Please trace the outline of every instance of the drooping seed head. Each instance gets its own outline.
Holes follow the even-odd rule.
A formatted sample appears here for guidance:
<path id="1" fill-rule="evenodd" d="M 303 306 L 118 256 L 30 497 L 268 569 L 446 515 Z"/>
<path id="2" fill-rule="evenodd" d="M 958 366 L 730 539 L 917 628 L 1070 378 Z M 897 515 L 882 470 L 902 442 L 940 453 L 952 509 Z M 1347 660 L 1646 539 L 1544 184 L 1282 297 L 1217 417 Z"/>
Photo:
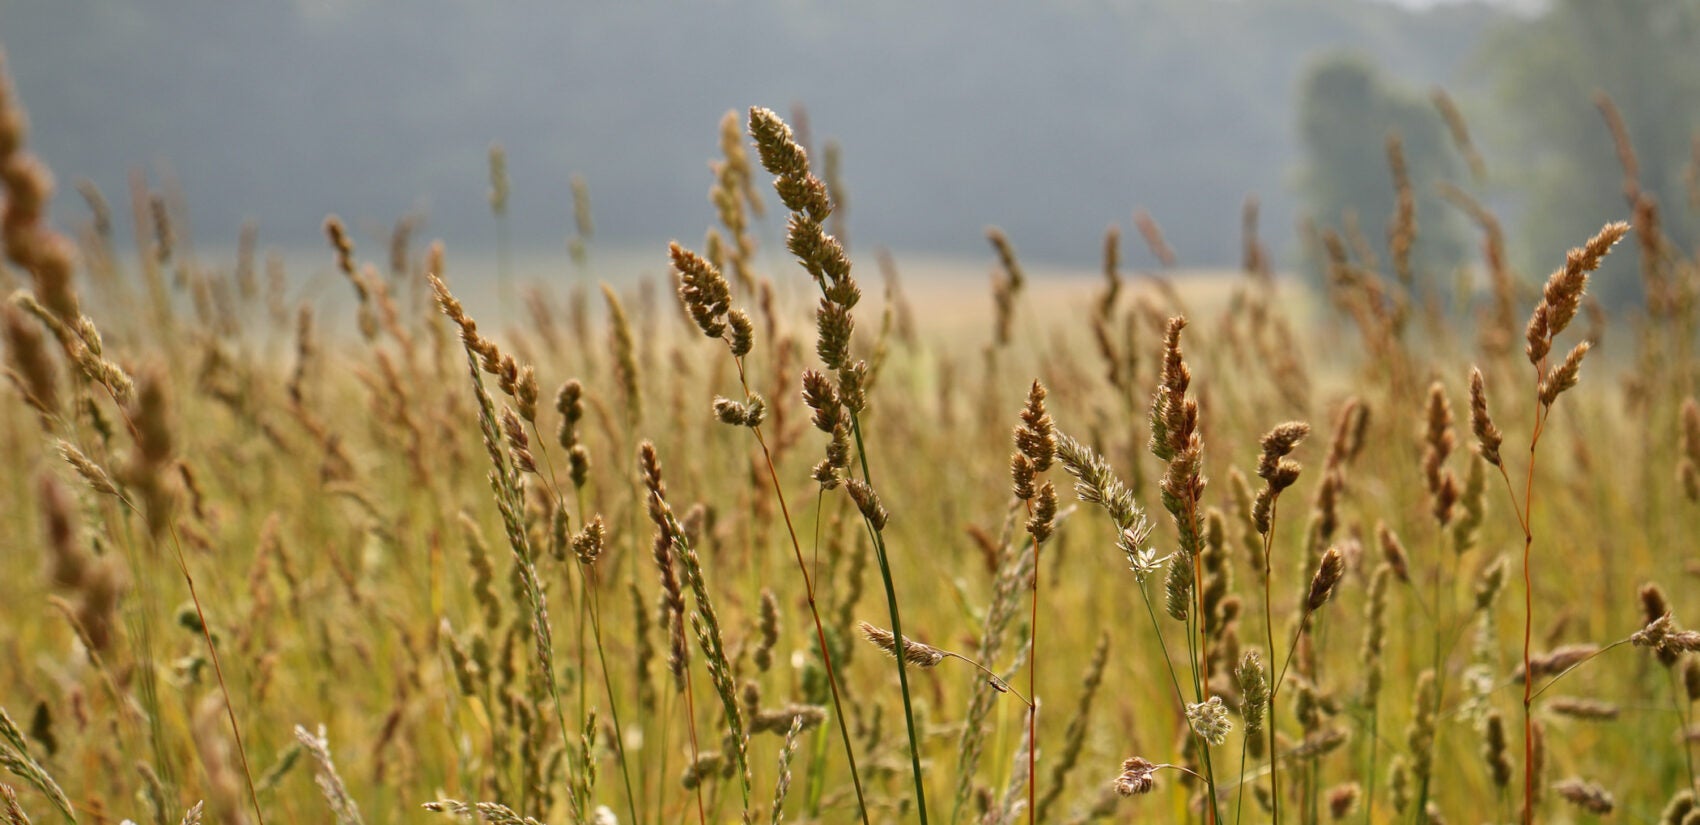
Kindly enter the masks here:
<path id="1" fill-rule="evenodd" d="M 943 652 L 930 646 L 905 637 L 902 644 L 904 661 L 923 668 L 931 668 L 937 666 L 946 657 Z M 899 654 L 895 637 L 890 631 L 862 621 L 858 626 L 868 641 L 894 657 Z"/>
<path id="2" fill-rule="evenodd" d="M 1288 455 L 1310 433 L 1310 426 L 1307 422 L 1291 421 L 1276 426 L 1261 438 L 1261 453 L 1257 472 L 1258 476 L 1273 484 L 1278 474 L 1281 459 Z"/>
<path id="3" fill-rule="evenodd" d="M 1117 794 L 1126 797 L 1150 793 L 1155 787 L 1154 773 L 1161 767 L 1139 757 L 1131 757 L 1124 761 L 1120 775 L 1115 780 L 1112 786 Z"/>
<path id="4" fill-rule="evenodd" d="M 1546 702 L 1546 707 L 1555 714 L 1575 719 L 1599 721 L 1615 720 L 1620 714 L 1620 708 L 1615 704 L 1585 697 L 1559 696 Z"/>
<path id="5" fill-rule="evenodd" d="M 853 478 L 846 481 L 846 488 L 862 515 L 866 518 L 876 531 L 885 529 L 889 516 L 874 488 L 862 480 Z"/>

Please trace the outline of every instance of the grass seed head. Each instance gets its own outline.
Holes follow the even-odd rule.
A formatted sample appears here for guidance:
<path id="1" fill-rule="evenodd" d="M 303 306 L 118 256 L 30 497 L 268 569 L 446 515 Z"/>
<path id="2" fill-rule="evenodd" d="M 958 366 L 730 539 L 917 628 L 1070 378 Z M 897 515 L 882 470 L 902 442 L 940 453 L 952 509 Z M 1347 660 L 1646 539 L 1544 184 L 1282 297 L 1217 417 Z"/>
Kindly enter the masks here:
<path id="1" fill-rule="evenodd" d="M 932 668 L 942 662 L 946 653 L 930 646 L 905 637 L 903 641 L 903 657 L 906 662 L 924 668 Z M 894 657 L 898 655 L 895 637 L 890 631 L 862 621 L 858 626 L 866 639 L 877 647 Z"/>

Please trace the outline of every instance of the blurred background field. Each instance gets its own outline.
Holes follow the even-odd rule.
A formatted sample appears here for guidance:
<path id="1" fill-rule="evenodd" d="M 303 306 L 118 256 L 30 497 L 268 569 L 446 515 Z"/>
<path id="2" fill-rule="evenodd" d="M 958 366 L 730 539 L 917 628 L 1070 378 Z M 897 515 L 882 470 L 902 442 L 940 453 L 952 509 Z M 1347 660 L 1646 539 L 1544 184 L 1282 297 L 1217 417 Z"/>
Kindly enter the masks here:
<path id="1" fill-rule="evenodd" d="M 0 564 L 0 756 L 19 822 L 419 822 L 440 800 L 499 803 L 490 822 L 770 822 L 1479 821 L 1690 822 L 1700 686 L 1694 595 L 1700 592 L 1700 423 L 1693 339 L 1700 319 L 1700 2 L 1402 3 L 1326 0 L 815 6 L 778 2 L 594 6 L 354 0 L 208 8 L 186 3 L 52 5 L 0 0 L 7 94 L 0 96 L 5 370 L 0 396 Z M 1056 512 L 1012 477 L 1012 433 L 1039 382 L 1053 429 L 1101 456 L 1155 529 L 1132 536 L 1051 466 Z M 774 157 L 751 140 L 753 104 L 778 111 L 829 194 L 830 216 L 779 198 Z M 1284 421 L 1308 422 L 1297 479 L 1262 530 L 1253 497 L 1278 474 L 1265 435 Z M 1276 665 L 1293 660 L 1256 736 L 1245 655 Z M 1199 465 L 1173 465 L 1152 405 L 1196 426 Z M 922 647 L 902 672 L 858 627 L 895 625 Z M 639 461 L 647 442 L 661 465 L 662 508 Z M 1524 658 L 1536 672 L 1527 719 L 1540 740 L 1525 751 Z M 1215 742 L 1208 696 L 1220 699 L 1232 729 Z M 1503 478 L 1481 421 L 1503 430 Z M 844 246 L 851 274 L 820 264 Z"/>

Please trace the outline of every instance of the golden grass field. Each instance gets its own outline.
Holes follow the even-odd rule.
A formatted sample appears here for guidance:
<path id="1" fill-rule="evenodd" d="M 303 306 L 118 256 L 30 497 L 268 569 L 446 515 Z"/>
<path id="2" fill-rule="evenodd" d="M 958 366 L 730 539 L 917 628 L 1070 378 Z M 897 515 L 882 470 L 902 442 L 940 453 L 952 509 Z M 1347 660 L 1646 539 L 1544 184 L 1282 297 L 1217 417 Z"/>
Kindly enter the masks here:
<path id="1" fill-rule="evenodd" d="M 1511 271 L 1485 212 L 1485 262 L 1461 277 L 1409 261 L 1410 216 L 1393 216 L 1390 260 L 1377 261 L 1360 239 L 1319 233 L 1305 271 L 1276 276 L 1254 233 L 1237 272 L 1135 271 L 1118 263 L 1132 237 L 1107 236 L 1102 273 L 1026 272 L 1001 232 L 978 264 L 892 261 L 838 243 L 830 193 L 782 122 L 765 109 L 728 117 L 705 223 L 714 233 L 649 257 L 666 279 L 600 270 L 595 246 L 552 284 L 457 265 L 456 252 L 408 236 L 366 244 L 327 220 L 329 283 L 267 262 L 249 243 L 230 256 L 199 256 L 172 243 L 173 206 L 144 187 L 130 194 L 141 250 L 121 252 L 103 196 L 46 217 L 51 178 L 27 150 L 19 100 L 1 85 L 6 385 L 0 395 L 5 576 L 0 577 L 0 805 L 11 822 L 395 822 L 468 815 L 499 823 L 966 822 L 1693 822 L 1695 705 L 1700 698 L 1699 612 L 1700 408 L 1694 405 L 1696 262 L 1659 239 L 1647 207 L 1542 258 L 1543 272 Z M 1607 253 L 1637 260 L 1649 302 L 1611 313 L 1585 298 L 1588 274 Z"/>

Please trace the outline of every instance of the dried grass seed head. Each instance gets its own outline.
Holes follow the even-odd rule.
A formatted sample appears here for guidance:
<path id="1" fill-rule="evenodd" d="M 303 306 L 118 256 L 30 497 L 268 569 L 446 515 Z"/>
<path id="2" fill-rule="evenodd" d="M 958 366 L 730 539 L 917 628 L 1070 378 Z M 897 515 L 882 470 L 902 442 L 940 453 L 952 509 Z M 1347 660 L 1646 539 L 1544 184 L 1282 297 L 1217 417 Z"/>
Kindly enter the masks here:
<path id="1" fill-rule="evenodd" d="M 1580 305 L 1588 274 L 1596 269 L 1614 245 L 1630 232 L 1630 225 L 1624 221 L 1607 224 L 1581 248 L 1573 248 L 1567 253 L 1565 264 L 1550 276 L 1543 290 L 1543 303 L 1547 308 L 1546 326 L 1549 339 L 1561 333 L 1575 316 Z"/>
<path id="2" fill-rule="evenodd" d="M 1588 341 L 1582 341 L 1575 345 L 1569 352 L 1563 362 L 1550 368 L 1540 383 L 1538 394 L 1540 403 L 1544 406 L 1551 406 L 1559 395 L 1577 384 L 1581 362 L 1592 346 Z"/>
<path id="3" fill-rule="evenodd" d="M 1472 430 L 1477 439 L 1482 457 L 1493 466 L 1501 466 L 1500 447 L 1503 440 L 1502 434 L 1492 420 L 1487 407 L 1484 378 L 1479 368 L 1472 367 L 1470 375 L 1470 411 Z"/>
<path id="4" fill-rule="evenodd" d="M 1509 754 L 1509 746 L 1503 719 L 1497 711 L 1491 711 L 1486 719 L 1484 728 L 1483 755 L 1488 765 L 1491 780 L 1497 788 L 1507 788 L 1512 777 L 1513 767 Z"/>
<path id="5" fill-rule="evenodd" d="M 580 531 L 573 535 L 571 543 L 575 555 L 582 564 L 591 565 L 595 563 L 601 554 L 606 541 L 606 527 L 601 514 L 596 514 Z"/>
<path id="6" fill-rule="evenodd" d="M 1240 709 L 1246 724 L 1246 736 L 1257 736 L 1262 730 L 1264 715 L 1269 700 L 1269 685 L 1267 672 L 1258 650 L 1247 650 L 1235 671 L 1242 698 Z"/>
<path id="7" fill-rule="evenodd" d="M 1602 785 L 1573 777 L 1554 783 L 1553 789 L 1562 799 L 1586 812 L 1601 816 L 1610 814 L 1615 808 L 1614 798 Z"/>
<path id="8" fill-rule="evenodd" d="M 845 421 L 844 410 L 834 382 L 824 374 L 814 369 L 805 369 L 801 376 L 802 397 L 806 405 L 813 411 L 812 422 L 816 428 L 825 433 L 831 433 Z"/>
<path id="9" fill-rule="evenodd" d="M 1162 767 L 1139 757 L 1131 757 L 1124 761 L 1121 772 L 1114 781 L 1112 786 L 1116 793 L 1124 797 L 1146 794 L 1152 791 L 1155 786 L 1154 774 Z"/>
<path id="10" fill-rule="evenodd" d="M 1290 421 L 1278 425 L 1265 434 L 1260 441 L 1261 449 L 1257 475 L 1274 486 L 1277 479 L 1283 477 L 1280 470 L 1281 460 L 1292 452 L 1296 447 L 1309 433 L 1311 429 L 1309 423 L 1298 421 Z"/>
<path id="11" fill-rule="evenodd" d="M 946 655 L 943 651 L 905 637 L 903 641 L 903 657 L 906 662 L 924 668 L 932 668 L 942 662 Z M 898 655 L 895 637 L 890 631 L 862 621 L 858 627 L 868 641 L 894 657 Z"/>
<path id="12" fill-rule="evenodd" d="M 1232 722 L 1220 695 L 1210 697 L 1207 701 L 1189 704 L 1186 710 L 1187 719 L 1193 731 L 1209 745 L 1219 746 L 1225 743 L 1228 734 L 1232 728 Z"/>
<path id="13" fill-rule="evenodd" d="M 879 496 L 872 486 L 859 479 L 851 478 L 846 481 L 846 488 L 861 514 L 866 518 L 876 531 L 883 530 L 888 522 L 889 514 L 883 506 Z"/>
<path id="14" fill-rule="evenodd" d="M 1021 423 L 1015 430 L 1014 438 L 1017 449 L 1031 460 L 1037 473 L 1043 473 L 1050 468 L 1057 449 L 1056 430 L 1051 417 L 1045 408 L 1046 388 L 1036 379 L 1031 385 L 1027 401 L 1020 415 Z"/>
<path id="15" fill-rule="evenodd" d="M 1026 521 L 1026 528 L 1037 543 L 1044 543 L 1053 534 L 1058 508 L 1057 495 L 1053 484 L 1047 480 L 1038 489 L 1032 516 Z"/>
<path id="16" fill-rule="evenodd" d="M 1185 364 L 1179 336 L 1188 323 L 1184 316 L 1175 316 L 1168 320 L 1165 331 L 1158 389 L 1153 399 L 1151 450 L 1160 460 L 1172 461 L 1176 455 L 1187 448 L 1192 439 L 1197 418 L 1197 404 L 1186 397 L 1191 378 L 1190 368 Z"/>
<path id="17" fill-rule="evenodd" d="M 796 139 L 793 130 L 772 110 L 762 107 L 752 107 L 749 111 L 748 130 L 755 142 L 762 165 L 770 173 L 781 179 L 775 185 L 781 200 L 791 211 L 806 214 L 815 221 L 824 221 L 831 211 L 823 185 L 816 181 L 814 186 L 808 186 L 805 179 L 811 177 L 807 153 Z"/>
<path id="18" fill-rule="evenodd" d="M 729 285 L 716 266 L 706 259 L 674 242 L 669 244 L 669 255 L 679 283 L 676 291 L 692 319 L 706 337 L 717 338 L 725 334 L 727 327 L 726 317 L 730 309 L 731 298 Z"/>
<path id="19" fill-rule="evenodd" d="M 1409 565 L 1406 552 L 1397 535 L 1383 522 L 1377 521 L 1376 531 L 1378 543 L 1382 550 L 1384 559 L 1394 575 L 1404 583 L 1410 583 Z"/>
<path id="20" fill-rule="evenodd" d="M 1338 546 L 1331 546 L 1323 555 L 1316 573 L 1312 579 L 1307 600 L 1307 609 L 1314 612 L 1327 602 L 1344 573 L 1344 558 Z"/>
<path id="21" fill-rule="evenodd" d="M 1011 468 L 1012 490 L 1015 497 L 1023 501 L 1029 501 L 1034 498 L 1037 493 L 1035 483 L 1037 472 L 1032 460 L 1020 451 L 1016 451 L 1011 456 Z"/>

